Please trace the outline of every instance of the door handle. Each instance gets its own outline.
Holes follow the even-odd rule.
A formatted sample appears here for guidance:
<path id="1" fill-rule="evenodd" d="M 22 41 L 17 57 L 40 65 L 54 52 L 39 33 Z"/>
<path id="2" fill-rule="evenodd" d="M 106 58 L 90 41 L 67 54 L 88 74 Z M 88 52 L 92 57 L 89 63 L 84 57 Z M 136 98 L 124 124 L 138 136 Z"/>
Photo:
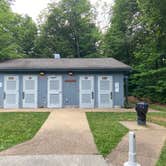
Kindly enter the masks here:
<path id="1" fill-rule="evenodd" d="M 92 92 L 92 99 L 94 99 L 94 92 Z"/>
<path id="2" fill-rule="evenodd" d="M 24 91 L 23 93 L 22 91 L 22 97 L 24 100 L 25 95 Z"/>
<path id="3" fill-rule="evenodd" d="M 4 91 L 3 97 L 5 101 L 6 98 L 6 93 Z"/>
<path id="4" fill-rule="evenodd" d="M 111 101 L 112 99 L 113 95 L 112 97 L 112 92 L 110 92 L 110 97 Z"/>

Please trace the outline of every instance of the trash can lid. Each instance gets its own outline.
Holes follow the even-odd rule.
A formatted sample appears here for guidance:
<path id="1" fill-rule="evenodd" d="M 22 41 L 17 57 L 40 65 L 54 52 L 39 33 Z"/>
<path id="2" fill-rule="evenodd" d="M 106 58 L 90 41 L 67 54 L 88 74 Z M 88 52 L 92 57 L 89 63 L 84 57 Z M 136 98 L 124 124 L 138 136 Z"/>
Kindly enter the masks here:
<path id="1" fill-rule="evenodd" d="M 137 103 L 137 105 L 148 105 L 148 103 L 144 102 L 141 102 Z"/>

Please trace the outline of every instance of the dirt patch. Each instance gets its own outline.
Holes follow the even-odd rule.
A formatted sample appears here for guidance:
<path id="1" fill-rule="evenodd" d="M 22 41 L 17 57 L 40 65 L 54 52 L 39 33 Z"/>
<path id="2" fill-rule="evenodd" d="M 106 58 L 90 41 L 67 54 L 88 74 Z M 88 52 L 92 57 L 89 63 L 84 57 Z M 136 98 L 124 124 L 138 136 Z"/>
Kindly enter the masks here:
<path id="1" fill-rule="evenodd" d="M 162 104 L 158 102 L 153 102 L 146 98 L 138 98 L 134 96 L 128 96 L 128 101 L 132 103 L 135 103 L 143 101 L 148 102 L 150 104 L 154 104 L 164 107 L 166 107 L 166 104 Z"/>
<path id="2" fill-rule="evenodd" d="M 150 103 L 152 103 L 149 99 L 145 98 L 138 98 L 134 96 L 129 96 L 128 99 L 129 102 L 134 103 L 140 102 L 143 101 Z"/>
<path id="3" fill-rule="evenodd" d="M 136 103 L 140 101 L 135 97 L 133 96 L 128 96 L 128 101 L 132 103 Z"/>

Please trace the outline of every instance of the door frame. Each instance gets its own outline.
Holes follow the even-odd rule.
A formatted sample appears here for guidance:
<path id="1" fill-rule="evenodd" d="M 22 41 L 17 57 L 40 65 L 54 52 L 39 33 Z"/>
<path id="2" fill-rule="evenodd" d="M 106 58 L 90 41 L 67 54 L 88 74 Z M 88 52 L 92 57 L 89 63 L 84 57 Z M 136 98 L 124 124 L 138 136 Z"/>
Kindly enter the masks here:
<path id="1" fill-rule="evenodd" d="M 63 92 L 62 86 L 63 88 L 62 83 L 63 83 L 62 79 L 62 75 L 48 75 L 47 78 L 47 107 L 50 108 L 62 108 L 62 90 Z M 50 103 L 50 99 L 49 95 L 53 93 L 48 92 L 50 91 L 49 88 L 49 79 L 53 77 L 55 77 L 59 78 L 60 82 L 60 88 L 59 92 L 54 91 L 53 95 L 54 93 L 57 94 L 57 92 L 60 96 L 60 101 L 59 105 L 51 105 Z"/>
<path id="2" fill-rule="evenodd" d="M 113 108 L 113 77 L 112 75 L 100 75 L 97 77 L 98 87 L 98 107 L 101 108 Z M 110 90 L 112 91 L 107 94 L 111 95 L 108 97 L 112 98 L 112 100 L 110 100 L 110 106 L 105 106 L 101 105 L 100 98 L 100 93 L 101 95 L 100 90 L 100 78 L 103 77 L 109 77 L 111 81 L 111 84 L 112 86 Z"/>
<path id="3" fill-rule="evenodd" d="M 12 75 L 4 75 L 4 83 L 3 94 L 4 92 L 3 96 L 4 106 L 2 107 L 7 108 L 19 108 L 19 76 L 18 75 L 14 75 L 10 74 Z M 16 90 L 14 91 L 18 92 L 16 94 L 17 98 L 16 99 L 16 104 L 11 106 L 8 106 L 6 102 L 6 95 L 8 91 L 6 88 L 8 88 L 6 86 L 7 78 L 9 77 L 13 77 L 17 78 L 16 81 Z"/>
<path id="4" fill-rule="evenodd" d="M 94 89 L 95 91 L 94 87 L 95 89 L 94 82 L 95 84 L 95 79 L 94 75 L 80 75 L 79 78 L 79 107 L 82 108 L 94 108 L 95 104 L 95 96 Z M 91 77 L 92 79 L 92 85 L 91 94 L 93 97 L 92 96 L 92 101 L 91 105 L 83 105 L 81 102 L 81 93 L 82 95 L 81 90 L 81 84 L 82 86 L 81 82 L 81 78 L 83 77 Z"/>
<path id="5" fill-rule="evenodd" d="M 37 108 L 38 106 L 38 76 L 36 75 L 23 75 L 22 80 L 22 87 L 23 85 L 22 90 L 22 107 L 25 108 Z M 28 77 L 34 77 L 35 79 L 35 90 L 31 90 L 31 92 L 34 91 L 35 93 L 34 92 L 35 96 L 35 101 L 34 105 L 29 105 L 27 106 L 24 101 L 26 101 L 24 99 L 26 92 L 24 91 L 28 91 L 24 89 L 25 85 L 25 81 L 24 78 Z"/>

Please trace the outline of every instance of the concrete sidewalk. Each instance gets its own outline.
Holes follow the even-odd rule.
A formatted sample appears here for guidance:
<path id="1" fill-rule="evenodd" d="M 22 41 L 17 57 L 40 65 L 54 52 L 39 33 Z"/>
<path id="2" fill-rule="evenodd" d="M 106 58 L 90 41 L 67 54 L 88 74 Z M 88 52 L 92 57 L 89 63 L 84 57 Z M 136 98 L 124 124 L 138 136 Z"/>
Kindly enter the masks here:
<path id="1" fill-rule="evenodd" d="M 86 154 L 98 154 L 98 152 L 91 133 L 86 117 L 85 112 L 75 111 L 59 111 L 61 110 L 57 111 L 51 112 L 48 118 L 44 124 L 35 137 L 31 140 L 15 146 L 7 150 L 0 152 L 0 155 L 31 155 L 52 154 Z"/>
<path id="2" fill-rule="evenodd" d="M 1 156 L 0 161 L 0 165 L 3 166 L 108 166 L 106 162 L 102 156 L 98 155 L 35 155 L 37 156 L 33 155 L 28 156 Z"/>
<path id="3" fill-rule="evenodd" d="M 141 165 L 142 166 L 155 166 L 156 163 L 160 155 L 160 153 L 166 139 L 166 128 L 163 127 L 152 123 L 148 123 L 146 128 L 141 126 L 141 127 L 136 124 L 136 122 L 121 122 L 123 125 L 136 133 L 136 137 L 137 155 L 137 160 Z M 110 162 L 111 164 L 111 166 L 122 166 L 124 162 L 128 160 L 128 134 L 127 134 L 118 145 L 106 158 L 109 164 Z"/>
<path id="4" fill-rule="evenodd" d="M 44 108 L 28 109 L 23 109 L 25 108 L 17 109 L 4 109 L 0 108 L 0 112 L 51 112 L 60 111 L 60 112 L 64 111 L 73 112 L 73 111 L 78 112 L 135 112 L 135 109 L 133 108 L 129 109 L 121 108 L 98 108 L 90 109 L 86 108 L 88 109 L 82 108 L 57 108 L 59 109 L 53 108 Z M 149 109 L 148 112 L 159 112 L 159 111 L 151 109 Z"/>

